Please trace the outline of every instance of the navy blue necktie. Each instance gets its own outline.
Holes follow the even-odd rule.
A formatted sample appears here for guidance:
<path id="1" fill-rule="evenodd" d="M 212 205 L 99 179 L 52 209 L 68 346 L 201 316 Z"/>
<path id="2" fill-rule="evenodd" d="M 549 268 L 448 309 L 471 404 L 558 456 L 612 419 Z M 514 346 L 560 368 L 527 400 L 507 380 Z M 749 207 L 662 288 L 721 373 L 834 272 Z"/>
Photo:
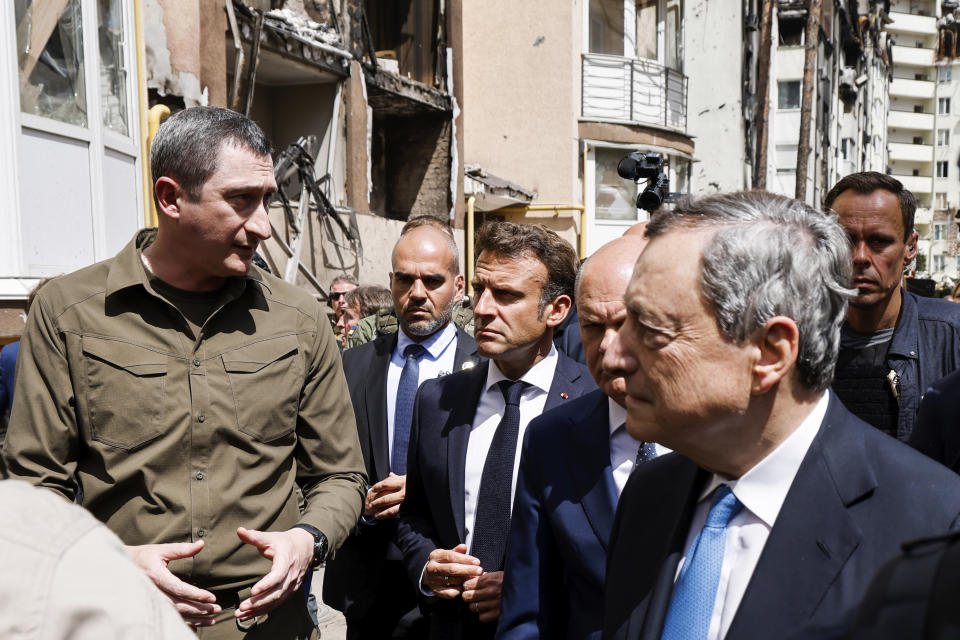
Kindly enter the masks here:
<path id="1" fill-rule="evenodd" d="M 520 420 L 519 402 L 527 382 L 505 380 L 498 383 L 505 400 L 504 412 L 487 454 L 482 472 L 475 517 L 471 553 L 481 561 L 481 567 L 488 572 L 502 570 L 506 545 L 510 526 L 512 480 Z"/>
<path id="2" fill-rule="evenodd" d="M 653 459 L 657 457 L 656 449 L 654 443 L 644 442 L 639 445 L 635 461 L 635 466 L 638 466 L 642 463 Z"/>
<path id="3" fill-rule="evenodd" d="M 396 475 L 405 475 L 413 406 L 419 383 L 419 358 L 427 353 L 426 349 L 418 344 L 410 344 L 404 350 L 405 362 L 401 373 L 396 396 L 394 418 L 394 430 L 391 457 L 390 468 Z"/>
<path id="4" fill-rule="evenodd" d="M 726 529 L 730 521 L 741 509 L 742 505 L 728 486 L 722 485 L 716 489 L 712 501 L 712 505 L 705 524 L 691 546 L 675 587 L 660 640 L 697 640 L 706 638 L 713 612 L 724 557 Z"/>

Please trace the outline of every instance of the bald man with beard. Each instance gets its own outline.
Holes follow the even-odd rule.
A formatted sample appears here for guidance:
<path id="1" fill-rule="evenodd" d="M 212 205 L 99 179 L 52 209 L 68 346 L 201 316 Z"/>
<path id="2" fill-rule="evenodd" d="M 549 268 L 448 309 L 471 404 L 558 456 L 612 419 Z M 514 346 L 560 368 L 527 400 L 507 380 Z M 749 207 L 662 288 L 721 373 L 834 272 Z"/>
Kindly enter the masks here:
<path id="1" fill-rule="evenodd" d="M 625 378 L 602 369 L 602 362 L 608 343 L 625 319 L 624 295 L 634 264 L 647 242 L 643 234 L 628 234 L 603 246 L 583 264 L 577 278 L 576 299 L 581 334 L 588 368 L 600 388 L 539 417 L 530 423 L 523 447 L 513 512 L 498 638 L 514 640 L 541 638 L 594 639 L 601 635 L 606 548 L 619 495 L 634 466 L 657 455 L 656 445 L 637 442 L 625 429 Z"/>

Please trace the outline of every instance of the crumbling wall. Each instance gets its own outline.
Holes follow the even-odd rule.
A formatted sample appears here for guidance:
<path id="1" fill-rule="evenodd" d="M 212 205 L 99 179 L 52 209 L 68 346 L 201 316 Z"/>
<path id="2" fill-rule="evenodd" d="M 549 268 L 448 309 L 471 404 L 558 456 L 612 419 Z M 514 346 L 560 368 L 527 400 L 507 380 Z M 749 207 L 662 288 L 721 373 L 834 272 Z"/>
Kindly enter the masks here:
<path id="1" fill-rule="evenodd" d="M 215 0 L 143 0 L 143 24 L 148 88 L 156 90 L 161 96 L 181 97 L 186 107 L 211 104 L 226 105 L 226 63 L 225 44 L 226 18 L 222 3 Z"/>

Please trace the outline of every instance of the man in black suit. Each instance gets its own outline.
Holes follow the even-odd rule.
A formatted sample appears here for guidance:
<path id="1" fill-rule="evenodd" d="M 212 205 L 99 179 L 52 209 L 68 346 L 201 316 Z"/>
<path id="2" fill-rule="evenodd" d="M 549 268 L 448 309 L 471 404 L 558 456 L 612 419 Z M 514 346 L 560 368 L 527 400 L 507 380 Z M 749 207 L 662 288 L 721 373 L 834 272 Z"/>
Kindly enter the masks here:
<path id="1" fill-rule="evenodd" d="M 952 528 L 960 511 L 960 479 L 849 413 L 828 389 L 839 349 L 839 330 L 845 316 L 851 278 L 849 241 L 837 221 L 793 200 L 758 191 L 687 200 L 652 217 L 647 229 L 649 244 L 639 259 L 625 297 L 627 318 L 606 353 L 604 367 L 622 370 L 627 382 L 627 428 L 637 439 L 659 442 L 676 451 L 638 467 L 624 489 L 610 540 L 603 638 L 693 638 L 820 637 L 843 630 L 875 571 L 898 551 L 900 542 Z"/>
<path id="2" fill-rule="evenodd" d="M 656 456 L 656 445 L 637 441 L 625 430 L 625 380 L 621 374 L 603 371 L 601 358 L 627 313 L 622 299 L 636 260 L 647 241 L 641 234 L 616 239 L 600 248 L 582 265 L 576 284 L 576 303 L 587 366 L 600 388 L 532 420 L 525 435 L 511 526 L 511 535 L 504 577 L 502 613 L 496 638 L 503 640 L 550 638 L 577 640 L 599 640 L 601 632 L 606 551 L 618 498 L 634 466 Z"/>
<path id="3" fill-rule="evenodd" d="M 367 640 L 396 637 L 420 638 L 423 621 L 418 619 L 416 585 L 407 579 L 395 541 L 398 508 L 404 497 L 406 453 L 413 402 L 418 386 L 428 379 L 473 366 L 480 361 L 474 340 L 451 321 L 452 311 L 464 295 L 464 279 L 459 270 L 458 251 L 451 231 L 444 222 L 432 217 L 417 217 L 405 224 L 392 255 L 391 291 L 400 331 L 386 335 L 343 353 L 343 363 L 357 423 L 367 474 L 373 484 L 366 497 L 362 521 L 335 558 L 327 563 L 323 589 L 325 602 L 345 613 L 348 639 Z"/>
<path id="4" fill-rule="evenodd" d="M 493 361 L 425 383 L 417 395 L 409 446 L 407 494 L 400 508 L 399 542 L 410 579 L 420 585 L 423 608 L 430 613 L 430 638 L 492 638 L 499 615 L 503 564 L 521 442 L 527 423 L 538 415 L 596 388 L 586 368 L 556 350 L 552 342 L 553 329 L 563 321 L 571 305 L 578 259 L 571 245 L 544 227 L 502 222 L 485 225 L 478 233 L 474 291 L 475 335 L 479 353 Z"/>

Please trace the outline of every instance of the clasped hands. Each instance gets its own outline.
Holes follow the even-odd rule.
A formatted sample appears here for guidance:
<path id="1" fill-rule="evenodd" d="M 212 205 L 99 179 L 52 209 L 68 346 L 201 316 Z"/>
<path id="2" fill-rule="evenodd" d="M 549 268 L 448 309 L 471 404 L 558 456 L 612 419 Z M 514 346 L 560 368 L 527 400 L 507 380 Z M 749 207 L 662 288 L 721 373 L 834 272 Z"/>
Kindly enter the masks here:
<path id="1" fill-rule="evenodd" d="M 304 576 L 312 565 L 314 540 L 311 534 L 301 529 L 292 529 L 282 532 L 263 532 L 239 527 L 236 534 L 244 543 L 254 545 L 263 556 L 272 561 L 271 571 L 252 587 L 250 597 L 239 604 L 233 616 L 242 622 L 266 614 L 278 606 L 301 587 Z M 214 595 L 210 592 L 180 580 L 166 567 L 170 561 L 195 556 L 204 548 L 204 541 L 195 542 L 126 546 L 128 554 L 173 604 L 187 624 L 194 626 L 211 626 L 221 611 Z"/>
<path id="2" fill-rule="evenodd" d="M 451 550 L 437 549 L 431 552 L 423 574 L 423 586 L 441 598 L 448 599 L 462 598 L 479 617 L 482 622 L 495 622 L 500 614 L 503 571 L 484 572 L 478 558 L 468 555 L 466 544 L 461 544 Z"/>

